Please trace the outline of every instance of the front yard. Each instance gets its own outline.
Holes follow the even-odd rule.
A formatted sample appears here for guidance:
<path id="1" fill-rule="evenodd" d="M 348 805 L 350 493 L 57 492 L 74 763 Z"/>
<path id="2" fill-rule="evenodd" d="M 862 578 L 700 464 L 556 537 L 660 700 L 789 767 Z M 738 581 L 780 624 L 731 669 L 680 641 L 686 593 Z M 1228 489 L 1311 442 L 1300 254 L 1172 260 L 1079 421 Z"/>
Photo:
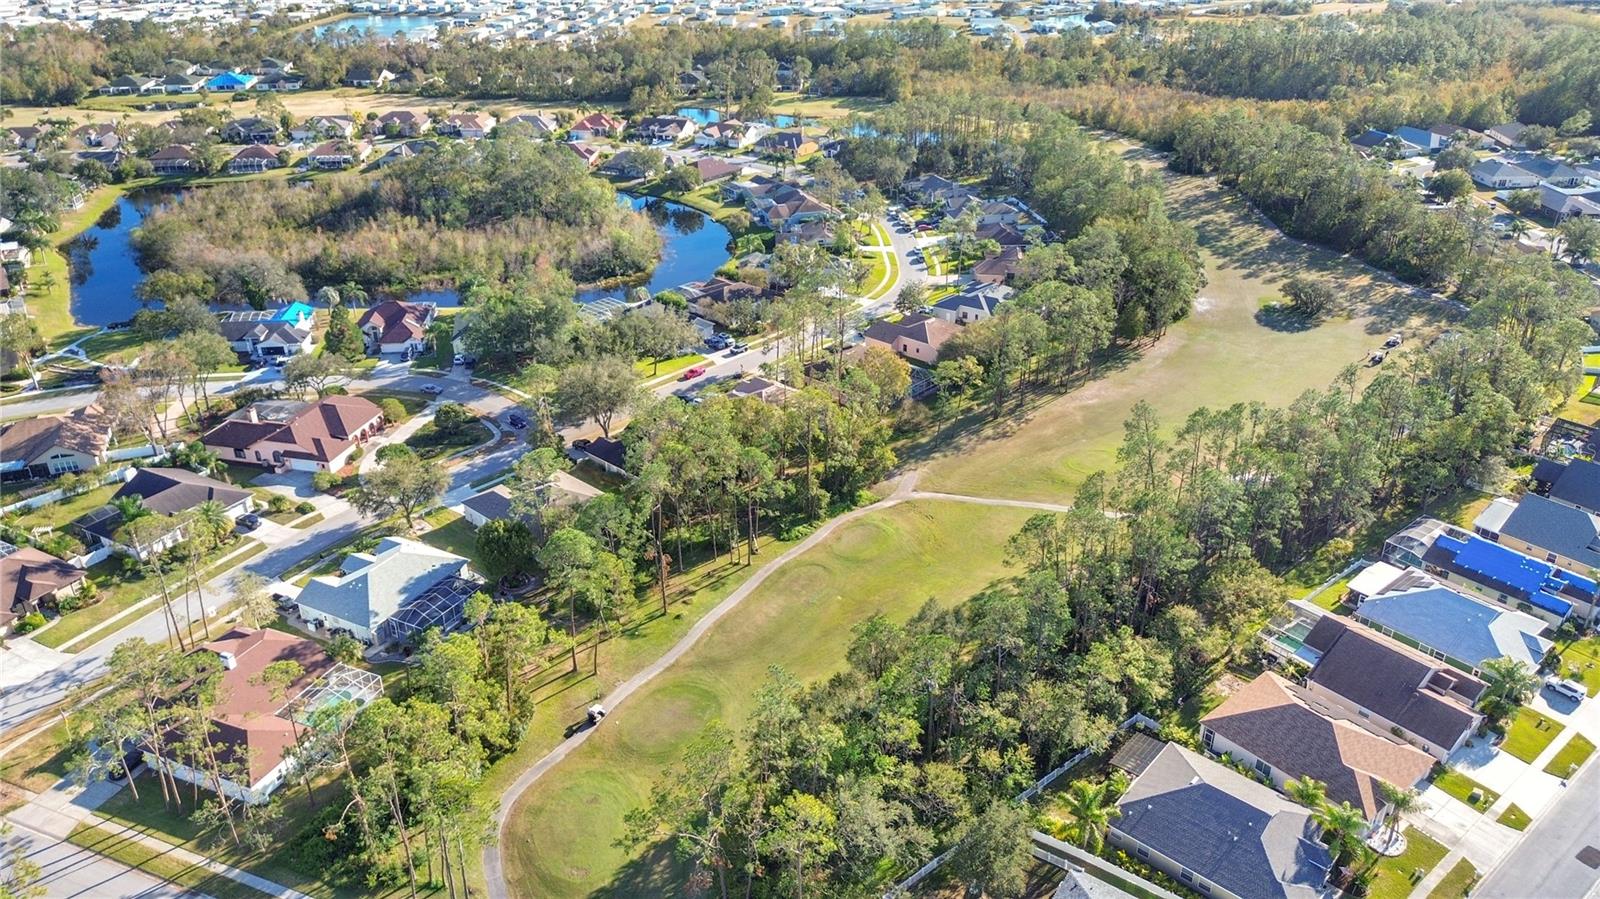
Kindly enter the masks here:
<path id="1" fill-rule="evenodd" d="M 453 433 L 441 430 L 432 422 L 425 424 L 403 442 L 425 460 L 437 459 L 459 450 L 475 446 L 489 439 L 493 435 L 488 426 L 479 421 L 475 421 Z"/>
<path id="2" fill-rule="evenodd" d="M 1444 792 L 1480 812 L 1486 812 L 1494 803 L 1499 798 L 1498 794 L 1457 771 L 1447 770 L 1436 777 L 1433 783 Z M 1475 802 L 1472 797 L 1475 792 L 1478 798 Z"/>
<path id="3" fill-rule="evenodd" d="M 1478 880 L 1478 872 L 1471 862 L 1463 858 L 1456 863 L 1429 895 L 1426 899 L 1464 899 Z"/>
<path id="4" fill-rule="evenodd" d="M 1444 858 L 1447 853 L 1446 847 L 1415 828 L 1409 827 L 1403 832 L 1408 844 L 1406 850 L 1399 856 L 1382 858 L 1377 864 L 1367 899 L 1405 899 L 1416 884 Z"/>
<path id="5" fill-rule="evenodd" d="M 1519 710 L 1509 726 L 1501 749 L 1523 762 L 1532 763 L 1563 729 L 1563 725 L 1551 718 L 1529 707 L 1524 707 Z"/>
<path id="6" fill-rule="evenodd" d="M 1579 680 L 1585 684 L 1589 697 L 1600 695 L 1600 636 L 1591 636 L 1580 640 L 1571 641 L 1560 650 L 1562 676 Z"/>
<path id="7" fill-rule="evenodd" d="M 1595 750 L 1595 744 L 1582 734 L 1574 734 L 1567 744 L 1558 751 L 1544 769 L 1546 773 L 1562 778 L 1568 778 L 1589 759 Z"/>

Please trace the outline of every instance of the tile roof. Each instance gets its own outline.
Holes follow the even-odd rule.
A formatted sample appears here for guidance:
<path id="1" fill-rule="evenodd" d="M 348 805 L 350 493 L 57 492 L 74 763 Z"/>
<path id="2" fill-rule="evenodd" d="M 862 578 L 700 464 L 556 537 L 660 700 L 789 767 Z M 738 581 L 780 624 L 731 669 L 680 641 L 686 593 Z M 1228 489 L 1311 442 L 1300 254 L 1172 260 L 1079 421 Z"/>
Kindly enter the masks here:
<path id="1" fill-rule="evenodd" d="M 1433 757 L 1407 744 L 1378 733 L 1354 717 L 1344 713 L 1300 687 L 1271 672 L 1265 672 L 1233 694 L 1201 720 L 1207 728 L 1292 778 L 1310 776 L 1326 785 L 1329 798 L 1362 809 L 1370 821 L 1384 804 L 1378 785 L 1380 781 L 1405 789 L 1413 786 L 1433 769 Z"/>
<path id="2" fill-rule="evenodd" d="M 285 456 L 328 462 L 342 454 L 354 441 L 356 434 L 383 415 L 378 406 L 363 397 L 332 395 L 308 404 L 285 422 L 253 421 L 247 409 L 201 437 L 204 445 L 235 449 L 246 449 L 263 440 L 294 445 L 297 449 L 283 452 Z"/>
<path id="3" fill-rule="evenodd" d="M 869 339 L 892 345 L 898 339 L 902 337 L 923 343 L 936 350 L 960 331 L 959 327 L 937 318 L 918 313 L 905 316 L 898 322 L 879 320 L 872 322 L 862 334 Z"/>
<path id="4" fill-rule="evenodd" d="M 1112 829 L 1133 838 L 1230 893 L 1252 899 L 1321 899 L 1333 859 L 1317 838 L 1318 829 L 1308 810 L 1290 802 L 1270 789 L 1176 744 L 1168 744 L 1132 784 L 1117 806 L 1122 815 L 1111 823 Z"/>
<path id="5" fill-rule="evenodd" d="M 433 316 L 434 310 L 431 304 L 389 300 L 368 308 L 358 319 L 358 328 L 365 331 L 371 325 L 381 332 L 377 342 L 388 344 L 401 343 L 415 339 L 423 339 L 427 332 L 426 322 Z"/>
<path id="6" fill-rule="evenodd" d="M 33 547 L 20 547 L 0 559 L 0 613 L 36 607 L 39 601 L 60 589 L 82 580 L 87 572 Z"/>

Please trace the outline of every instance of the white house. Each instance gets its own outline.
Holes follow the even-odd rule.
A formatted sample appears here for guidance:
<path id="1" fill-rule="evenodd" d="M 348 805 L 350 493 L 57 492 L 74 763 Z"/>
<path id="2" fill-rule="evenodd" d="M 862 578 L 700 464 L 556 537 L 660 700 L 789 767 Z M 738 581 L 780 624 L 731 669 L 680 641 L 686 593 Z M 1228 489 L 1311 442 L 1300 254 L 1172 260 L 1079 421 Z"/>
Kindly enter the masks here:
<path id="1" fill-rule="evenodd" d="M 345 558 L 337 574 L 314 576 L 296 598 L 301 619 L 325 629 L 346 629 L 362 642 L 377 643 L 404 636 L 385 624 L 402 612 L 424 602 L 435 605 L 440 617 L 435 623 L 442 627 L 451 617 L 450 603 L 458 599 L 462 604 L 471 593 L 457 597 L 453 594 L 464 588 L 456 582 L 473 578 L 468 559 L 413 540 L 390 536 L 379 543 L 372 553 L 353 553 Z M 439 595 L 442 586 L 447 595 Z"/>

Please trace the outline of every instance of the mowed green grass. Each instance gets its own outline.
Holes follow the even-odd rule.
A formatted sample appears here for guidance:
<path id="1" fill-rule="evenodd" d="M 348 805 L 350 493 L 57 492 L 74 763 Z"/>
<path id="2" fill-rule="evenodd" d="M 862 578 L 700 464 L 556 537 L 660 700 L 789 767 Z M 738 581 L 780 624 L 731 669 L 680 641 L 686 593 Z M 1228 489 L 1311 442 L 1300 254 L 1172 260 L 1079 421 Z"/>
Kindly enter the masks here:
<path id="1" fill-rule="evenodd" d="M 669 769 L 685 745 L 714 720 L 739 730 L 751 708 L 755 693 L 776 664 L 808 684 L 842 669 L 851 627 L 877 612 L 903 620 L 930 598 L 946 604 L 959 603 L 1003 573 L 1002 545 L 1027 517 L 1027 511 L 941 502 L 917 502 L 875 512 L 844 525 L 804 555 L 780 569 L 675 665 L 627 700 L 586 743 L 544 777 L 512 809 L 501 846 L 508 883 L 515 896 L 544 897 L 669 893 L 678 882 L 662 854 L 639 860 L 612 844 L 623 832 L 623 815 L 647 799 L 652 784 Z"/>
<path id="2" fill-rule="evenodd" d="M 928 490 L 1051 501 L 1065 499 L 1091 472 L 1113 468 L 1126 417 L 1139 399 L 1151 403 L 1167 429 L 1176 429 L 1193 409 L 1256 401 L 1283 407 L 1306 389 L 1324 387 L 1347 365 L 1360 364 L 1397 329 L 1409 335 L 1401 354 L 1423 343 L 1420 334 L 1432 322 L 1430 309 L 1351 260 L 1294 241 L 1263 225 L 1243 202 L 1204 179 L 1168 176 L 1168 204 L 1173 216 L 1197 229 L 1207 278 L 1191 314 L 1156 341 L 1131 350 L 1102 365 L 1093 377 L 1063 395 L 1034 400 L 1031 408 L 1008 407 L 999 418 L 990 418 L 986 408 L 936 431 L 902 450 L 903 457 L 931 459 L 918 486 Z M 1280 296 L 1283 282 L 1295 274 L 1325 278 L 1337 288 L 1340 312 L 1308 328 L 1303 321 L 1258 316 L 1263 300 Z M 1399 352 L 1383 364 L 1393 367 Z"/>

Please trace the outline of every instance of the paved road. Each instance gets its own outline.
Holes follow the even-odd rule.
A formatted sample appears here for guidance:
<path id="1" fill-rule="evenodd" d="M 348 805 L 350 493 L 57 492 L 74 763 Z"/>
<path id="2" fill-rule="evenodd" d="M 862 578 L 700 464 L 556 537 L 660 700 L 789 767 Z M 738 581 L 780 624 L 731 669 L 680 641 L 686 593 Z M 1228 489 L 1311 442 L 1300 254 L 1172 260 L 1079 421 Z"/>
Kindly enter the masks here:
<path id="1" fill-rule="evenodd" d="M 1600 763 L 1591 762 L 1566 788 L 1566 794 L 1553 806 L 1537 818 L 1518 844 L 1472 893 L 1476 899 L 1583 899 L 1600 896 Z M 1586 849 L 1592 854 L 1592 865 L 1579 860 L 1578 853 Z"/>
<path id="2" fill-rule="evenodd" d="M 8 847 L 22 847 L 28 860 L 42 868 L 38 884 L 44 887 L 46 896 L 55 899 L 172 899 L 202 895 L 164 883 L 158 879 L 82 848 L 14 823 L 13 830 L 7 841 Z M 10 852 L 0 853 L 0 880 L 4 880 L 9 871 Z"/>

